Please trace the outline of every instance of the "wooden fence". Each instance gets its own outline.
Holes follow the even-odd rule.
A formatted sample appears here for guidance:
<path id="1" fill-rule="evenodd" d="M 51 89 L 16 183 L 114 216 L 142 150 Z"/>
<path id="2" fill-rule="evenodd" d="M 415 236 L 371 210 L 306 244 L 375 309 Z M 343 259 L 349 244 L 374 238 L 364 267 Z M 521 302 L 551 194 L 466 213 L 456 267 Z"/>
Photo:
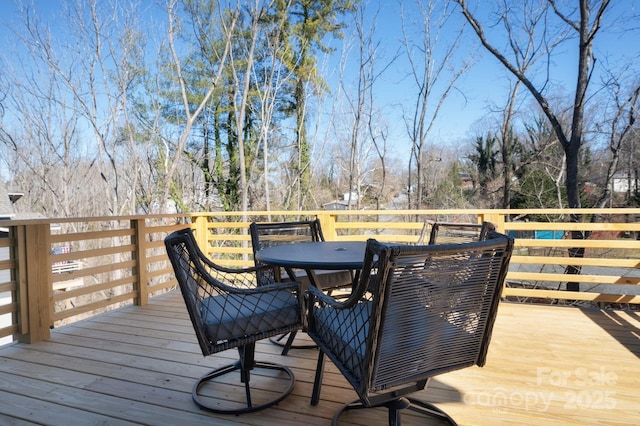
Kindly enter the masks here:
<path id="1" fill-rule="evenodd" d="M 220 263 L 231 266 L 253 265 L 248 225 L 252 221 L 279 221 L 319 217 L 326 240 L 364 240 L 371 238 L 389 242 L 412 243 L 416 241 L 425 221 L 466 222 L 492 221 L 499 231 L 515 236 L 515 250 L 503 295 L 509 300 L 581 304 L 640 304 L 640 224 L 635 219 L 640 216 L 640 209 L 585 209 L 577 211 L 548 209 L 531 211 L 502 210 L 338 211 L 275 212 L 221 212 L 196 214 L 12 221 L 4 222 L 4 238 L 0 238 L 0 344 L 13 340 L 32 342 L 47 338 L 50 328 L 128 304 L 146 304 L 149 297 L 173 288 L 176 284 L 164 250 L 163 239 L 169 232 L 186 227 L 193 228 L 201 248 Z M 581 215 L 581 223 L 569 223 L 566 218 L 572 213 Z M 580 291 L 567 291 L 567 282 L 579 286 Z M 580 253 L 581 257 L 569 257 L 569 250 Z M 567 269 L 571 269 L 580 275 L 566 275 Z M 525 216 L 529 221 L 516 220 Z"/>

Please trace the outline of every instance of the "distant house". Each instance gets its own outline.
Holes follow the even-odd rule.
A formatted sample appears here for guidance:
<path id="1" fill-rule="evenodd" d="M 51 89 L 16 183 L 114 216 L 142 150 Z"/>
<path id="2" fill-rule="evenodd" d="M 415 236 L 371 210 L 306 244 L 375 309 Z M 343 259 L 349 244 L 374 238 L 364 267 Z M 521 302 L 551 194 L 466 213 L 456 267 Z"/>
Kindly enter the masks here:
<path id="1" fill-rule="evenodd" d="M 638 188 L 638 179 L 619 173 L 621 174 L 615 174 L 612 179 L 612 191 L 619 193 L 636 192 Z"/>
<path id="2" fill-rule="evenodd" d="M 22 196 L 22 194 L 9 194 L 4 183 L 5 182 L 0 181 L 0 220 L 4 220 L 13 219 L 15 216 L 15 214 L 13 206 L 14 202 Z"/>
<path id="3" fill-rule="evenodd" d="M 23 219 L 32 219 L 45 218 L 41 213 L 16 213 L 14 206 L 16 202 L 23 197 L 24 193 L 8 191 L 4 182 L 0 180 L 0 220 Z M 1 231 L 7 232 L 6 228 L 2 229 L 0 226 Z"/>
<path id="4" fill-rule="evenodd" d="M 461 181 L 461 188 L 465 190 L 472 190 L 474 187 L 473 179 L 469 173 L 459 173 L 459 177 Z"/>
<path id="5" fill-rule="evenodd" d="M 358 198 L 357 193 L 353 192 L 351 194 L 347 193 L 343 194 L 343 200 L 338 200 L 323 204 L 323 208 L 326 210 L 349 210 L 356 207 Z"/>
<path id="6" fill-rule="evenodd" d="M 341 201 L 334 201 L 327 203 L 323 204 L 323 208 L 326 210 L 349 210 L 349 206 L 345 202 Z"/>

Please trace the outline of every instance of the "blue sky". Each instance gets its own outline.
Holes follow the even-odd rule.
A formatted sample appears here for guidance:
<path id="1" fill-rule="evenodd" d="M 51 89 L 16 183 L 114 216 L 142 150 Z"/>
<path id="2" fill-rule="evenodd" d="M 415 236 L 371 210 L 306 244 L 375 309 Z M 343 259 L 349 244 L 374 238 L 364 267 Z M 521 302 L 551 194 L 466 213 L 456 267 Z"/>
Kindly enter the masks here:
<path id="1" fill-rule="evenodd" d="M 455 92 L 446 102 L 431 136 L 432 144 L 451 145 L 460 144 L 471 139 L 485 128 L 489 120 L 489 106 L 504 105 L 508 82 L 506 70 L 492 57 L 479 46 L 474 34 L 469 33 L 462 48 L 473 54 L 475 64 L 458 83 L 459 92 Z M 381 85 L 376 88 L 377 97 L 383 105 L 390 126 L 394 127 L 392 135 L 400 152 L 406 154 L 407 144 L 401 141 L 406 138 L 400 112 L 400 105 L 409 106 L 413 101 L 414 90 L 408 82 L 406 58 L 401 56 L 386 72 L 381 79 Z M 370 14 L 379 9 L 376 25 L 384 54 L 388 58 L 399 48 L 401 35 L 400 3 L 393 0 L 370 0 L 369 7 Z M 601 34 L 595 52 L 601 60 L 608 56 L 615 61 L 624 56 L 638 57 L 638 44 L 634 33 L 610 35 Z M 565 93 L 569 96 L 573 92 L 575 63 L 575 51 L 568 46 L 566 52 L 557 54 L 551 69 L 558 93 Z M 33 0 L 36 7 L 40 12 L 43 20 L 49 21 L 55 32 L 56 26 L 55 14 L 64 0 Z M 618 0 L 613 2 L 615 8 L 610 16 L 635 15 L 637 6 L 634 0 Z M 15 19 L 13 0 L 0 0 L 0 20 L 7 23 Z M 0 48 L 6 50 L 3 46 L 13 42 L 4 29 L 0 27 Z M 414 2 L 406 1 L 401 4 L 409 16 L 416 16 Z M 154 8 L 158 0 L 146 0 L 147 7 Z M 455 19 L 462 23 L 462 15 L 458 12 Z M 380 59 L 381 67 L 385 61 L 384 57 Z"/>
<path id="2" fill-rule="evenodd" d="M 459 92 L 452 95 L 446 102 L 431 137 L 433 144 L 458 144 L 471 139 L 486 129 L 487 124 L 491 122 L 491 107 L 505 105 L 509 80 L 513 78 L 502 65 L 480 45 L 475 34 L 469 30 L 462 47 L 474 56 L 474 65 L 457 84 Z M 597 36 L 594 50 L 598 63 L 593 79 L 593 88 L 599 83 L 601 67 L 606 61 L 613 63 L 635 58 L 635 64 L 639 64 L 640 48 L 637 25 L 633 25 L 635 32 L 622 32 L 614 28 L 607 28 L 611 22 L 605 21 L 602 29 Z M 556 52 L 550 70 L 554 86 L 550 93 L 571 99 L 575 84 L 577 64 L 577 39 Z M 377 24 L 384 41 L 389 41 L 389 50 L 393 42 L 399 41 L 401 21 L 398 12 L 398 1 L 372 0 L 371 6 L 380 6 L 380 12 Z M 387 77 L 389 88 L 382 88 L 382 96 L 389 102 L 400 102 L 405 103 L 412 98 L 411 88 L 405 84 L 393 83 L 407 72 L 406 58 L 400 58 Z M 623 21 L 637 15 L 639 3 L 634 0 L 617 0 L 612 3 L 607 18 L 617 18 L 617 25 L 621 25 Z M 497 36 L 487 24 L 484 29 L 490 40 L 499 46 L 507 41 Z M 492 1 L 469 1 L 469 5 L 480 4 L 489 11 Z M 411 15 L 412 11 L 412 2 L 406 2 L 402 4 Z M 454 18 L 456 22 L 464 22 L 461 13 L 457 12 Z M 640 75 L 640 70 L 637 66 L 635 71 L 631 71 L 629 75 Z M 533 104 L 529 101 L 524 101 L 526 106 Z M 523 87 L 521 93 L 527 93 Z"/>

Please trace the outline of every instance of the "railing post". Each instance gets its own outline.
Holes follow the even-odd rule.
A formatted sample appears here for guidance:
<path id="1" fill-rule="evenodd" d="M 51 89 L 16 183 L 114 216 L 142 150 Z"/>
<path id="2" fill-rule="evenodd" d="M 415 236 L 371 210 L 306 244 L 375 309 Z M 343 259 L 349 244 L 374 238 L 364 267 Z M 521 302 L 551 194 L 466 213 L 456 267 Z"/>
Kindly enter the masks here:
<path id="1" fill-rule="evenodd" d="M 26 308 L 26 315 L 20 315 L 26 320 L 26 324 L 22 324 L 18 340 L 27 343 L 32 343 L 50 338 L 50 328 L 52 324 L 53 303 L 52 274 L 50 255 L 51 245 L 50 226 L 47 222 L 43 224 L 23 225 L 16 227 L 16 255 L 18 266 L 18 274 L 19 287 L 25 294 L 20 294 L 19 299 L 21 306 L 21 310 Z"/>
<path id="2" fill-rule="evenodd" d="M 317 216 L 319 220 L 325 240 L 330 241 L 335 241 L 337 238 L 336 226 L 335 226 L 337 219 L 337 215 L 328 213 L 318 213 Z"/>
<path id="3" fill-rule="evenodd" d="M 199 246 L 207 253 L 206 248 L 208 248 L 207 221 L 207 216 L 199 215 L 192 219 L 194 227 L 194 232 L 196 240 Z"/>
<path id="4" fill-rule="evenodd" d="M 137 294 L 136 301 L 136 305 L 143 306 L 148 303 L 147 278 L 147 269 L 148 269 L 146 252 L 147 248 L 146 235 L 146 223 L 144 218 L 132 219 L 130 223 L 131 228 L 134 230 L 134 237 L 135 243 L 134 256 L 137 266 L 135 286 L 136 286 L 135 290 Z"/>
<path id="5" fill-rule="evenodd" d="M 494 224 L 497 231 L 501 233 L 505 233 L 505 214 L 492 212 L 489 212 L 480 214 L 479 215 L 480 222 L 490 222 Z"/>

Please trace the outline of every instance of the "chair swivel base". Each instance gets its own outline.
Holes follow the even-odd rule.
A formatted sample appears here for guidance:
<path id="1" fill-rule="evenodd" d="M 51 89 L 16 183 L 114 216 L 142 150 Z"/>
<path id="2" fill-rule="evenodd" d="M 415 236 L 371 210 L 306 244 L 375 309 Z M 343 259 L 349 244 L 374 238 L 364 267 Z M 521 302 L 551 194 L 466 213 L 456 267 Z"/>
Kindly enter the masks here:
<path id="1" fill-rule="evenodd" d="M 274 398 L 259 405 L 253 405 L 251 397 L 250 380 L 244 381 L 246 398 L 245 407 L 241 408 L 226 408 L 214 407 L 208 404 L 199 393 L 201 387 L 209 381 L 235 371 L 241 370 L 241 364 L 237 362 L 233 364 L 214 370 L 203 376 L 197 381 L 192 390 L 192 397 L 194 401 L 200 408 L 213 413 L 237 415 L 259 411 L 276 405 L 288 396 L 293 390 L 295 383 L 295 379 L 292 371 L 288 368 L 278 364 L 266 362 L 255 362 L 251 371 L 258 369 L 278 370 L 285 373 L 288 377 L 288 387 Z"/>
<path id="2" fill-rule="evenodd" d="M 402 397 L 377 405 L 369 406 L 364 404 L 361 400 L 356 400 L 343 406 L 334 416 L 332 422 L 332 426 L 337 425 L 339 417 L 346 411 L 357 409 L 374 408 L 386 407 L 389 411 L 389 426 L 400 426 L 401 422 L 400 417 L 401 411 L 405 409 L 411 410 L 430 417 L 436 418 L 453 426 L 457 426 L 457 423 L 446 413 L 432 404 L 412 398 L 406 397 Z"/>
<path id="3" fill-rule="evenodd" d="M 281 355 L 286 356 L 290 349 L 317 349 L 318 347 L 315 343 L 305 344 L 293 344 L 294 339 L 297 333 L 296 331 L 284 334 L 274 337 L 270 338 L 271 342 L 279 346 L 284 347 Z"/>

